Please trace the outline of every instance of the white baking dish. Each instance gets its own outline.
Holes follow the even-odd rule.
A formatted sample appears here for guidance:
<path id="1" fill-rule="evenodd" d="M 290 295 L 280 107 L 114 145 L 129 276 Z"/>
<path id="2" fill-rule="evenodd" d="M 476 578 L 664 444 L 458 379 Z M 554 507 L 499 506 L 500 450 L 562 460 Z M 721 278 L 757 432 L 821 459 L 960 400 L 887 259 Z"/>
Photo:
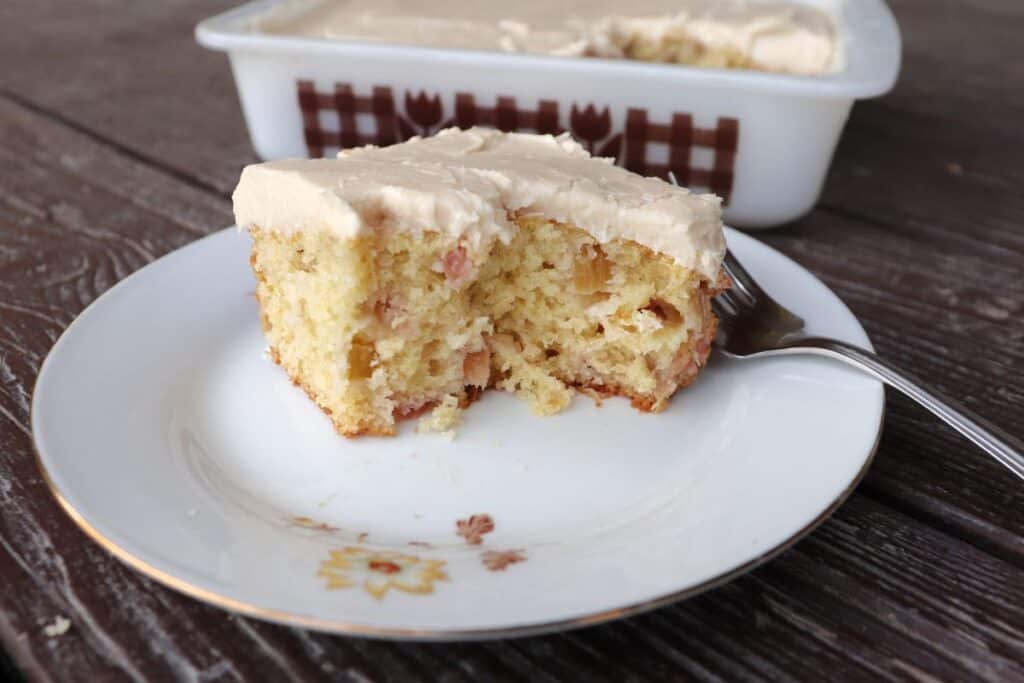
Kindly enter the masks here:
<path id="1" fill-rule="evenodd" d="M 195 33 L 202 46 L 227 51 L 254 147 L 263 159 L 331 155 L 342 145 L 387 144 L 415 134 L 430 134 L 446 126 L 480 124 L 527 131 L 568 130 L 597 154 L 617 157 L 623 165 L 646 175 L 662 175 L 672 169 L 683 184 L 723 195 L 726 220 L 742 228 L 771 227 L 799 217 L 815 204 L 842 129 L 855 99 L 882 95 L 893 86 L 900 67 L 901 41 L 898 27 L 884 0 L 802 0 L 829 12 L 837 21 L 842 41 L 842 68 L 835 73 L 811 77 L 747 71 L 693 68 L 678 65 L 420 47 L 264 34 L 252 27 L 276 2 L 259 0 L 200 22 Z"/>

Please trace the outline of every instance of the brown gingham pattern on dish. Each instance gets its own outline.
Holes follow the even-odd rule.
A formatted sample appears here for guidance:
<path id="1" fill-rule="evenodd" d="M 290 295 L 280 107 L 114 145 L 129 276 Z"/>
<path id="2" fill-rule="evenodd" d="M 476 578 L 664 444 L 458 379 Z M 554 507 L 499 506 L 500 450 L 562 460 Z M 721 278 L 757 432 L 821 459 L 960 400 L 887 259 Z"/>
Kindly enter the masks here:
<path id="1" fill-rule="evenodd" d="M 616 158 L 618 164 L 638 174 L 666 178 L 671 171 L 683 186 L 715 192 L 728 204 L 733 188 L 735 163 L 741 123 L 734 117 L 719 117 L 713 129 L 695 126 L 691 113 L 675 112 L 667 123 L 651 121 L 645 108 L 630 107 L 625 111 L 623 128 L 616 130 L 609 106 L 572 103 L 564 120 L 559 101 L 539 100 L 535 108 L 521 108 L 513 97 L 497 96 L 492 103 L 480 102 L 472 93 L 458 92 L 447 103 L 441 95 L 405 90 L 400 98 L 392 87 L 375 85 L 366 94 L 357 94 L 350 83 L 336 83 L 330 92 L 318 90 L 312 80 L 297 81 L 298 102 L 302 115 L 305 143 L 310 157 L 325 157 L 337 150 L 369 144 L 387 146 L 420 135 L 430 135 L 450 126 L 468 128 L 476 125 L 496 128 L 500 130 L 557 134 L 568 131 L 594 155 Z M 694 165 L 694 151 L 700 149 L 711 151 L 711 167 Z M 663 162 L 650 159 L 650 145 L 663 145 L 668 154 Z"/>

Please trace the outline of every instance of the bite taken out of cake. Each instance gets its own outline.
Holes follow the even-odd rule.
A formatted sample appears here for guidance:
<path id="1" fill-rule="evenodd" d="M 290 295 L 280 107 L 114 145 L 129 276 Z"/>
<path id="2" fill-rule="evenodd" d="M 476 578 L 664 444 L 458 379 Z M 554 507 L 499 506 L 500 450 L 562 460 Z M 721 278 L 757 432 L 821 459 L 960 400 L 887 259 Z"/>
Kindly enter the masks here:
<path id="1" fill-rule="evenodd" d="M 512 391 L 543 416 L 565 409 L 577 390 L 597 396 L 626 395 L 639 410 L 661 411 L 675 391 L 693 381 L 707 360 L 717 323 L 709 301 L 726 283 L 720 269 L 725 248 L 718 197 L 694 194 L 657 179 L 642 177 L 591 156 L 569 137 L 449 129 L 434 136 L 383 148 L 366 147 L 342 152 L 337 159 L 275 161 L 246 167 L 234 195 L 235 218 L 252 236 L 251 263 L 258 283 L 257 294 L 271 356 L 347 436 L 394 434 L 397 420 L 435 410 L 431 424 L 441 429 L 488 387 Z"/>

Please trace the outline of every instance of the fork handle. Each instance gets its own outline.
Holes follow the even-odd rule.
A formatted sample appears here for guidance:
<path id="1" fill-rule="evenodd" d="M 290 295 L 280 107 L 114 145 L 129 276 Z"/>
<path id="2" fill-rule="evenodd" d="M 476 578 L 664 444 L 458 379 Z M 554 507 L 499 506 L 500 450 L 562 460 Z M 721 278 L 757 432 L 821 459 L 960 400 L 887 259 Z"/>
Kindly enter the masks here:
<path id="1" fill-rule="evenodd" d="M 1003 430 L 956 402 L 930 389 L 903 371 L 869 351 L 837 340 L 811 337 L 794 340 L 785 346 L 785 350 L 810 352 L 837 358 L 865 371 L 911 398 L 951 426 L 1018 476 L 1024 479 L 1024 442 Z"/>

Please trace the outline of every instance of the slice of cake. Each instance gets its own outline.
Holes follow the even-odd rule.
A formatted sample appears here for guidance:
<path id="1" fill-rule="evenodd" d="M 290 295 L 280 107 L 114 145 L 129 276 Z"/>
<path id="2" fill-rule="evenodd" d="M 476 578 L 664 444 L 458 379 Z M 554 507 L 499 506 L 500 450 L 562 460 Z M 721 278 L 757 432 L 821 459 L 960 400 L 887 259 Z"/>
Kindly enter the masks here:
<path id="1" fill-rule="evenodd" d="M 722 282 L 720 267 L 724 246 L 718 197 L 693 194 L 657 179 L 641 177 L 590 155 L 570 138 L 454 129 L 386 148 L 369 147 L 342 152 L 337 159 L 277 161 L 246 167 L 234 195 L 236 219 L 253 237 L 251 260 L 270 354 L 331 418 L 341 435 L 393 434 L 397 420 L 437 408 L 432 423 L 439 428 L 489 386 L 515 392 L 543 416 L 565 409 L 577 389 L 598 396 L 625 395 L 641 410 L 660 411 L 675 391 L 691 382 L 705 363 L 717 323 L 709 304 Z"/>

